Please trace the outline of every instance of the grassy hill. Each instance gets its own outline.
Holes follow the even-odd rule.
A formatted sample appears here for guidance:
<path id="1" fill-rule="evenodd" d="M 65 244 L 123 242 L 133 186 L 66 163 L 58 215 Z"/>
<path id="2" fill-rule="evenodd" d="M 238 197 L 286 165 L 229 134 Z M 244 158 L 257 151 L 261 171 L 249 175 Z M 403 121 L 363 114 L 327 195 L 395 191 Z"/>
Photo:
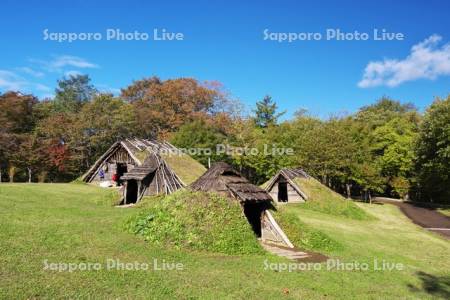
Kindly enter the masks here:
<path id="1" fill-rule="evenodd" d="M 342 247 L 342 246 L 337 240 L 323 232 L 301 221 L 297 213 L 296 213 L 291 210 L 292 206 L 283 206 L 274 211 L 273 210 L 273 215 L 276 220 L 295 247 L 302 249 L 311 250 L 313 251 L 329 253 Z"/>
<path id="2" fill-rule="evenodd" d="M 340 216 L 352 219 L 362 220 L 366 220 L 372 217 L 366 213 L 352 201 L 350 201 L 321 183 L 313 177 L 309 178 L 295 178 L 294 181 L 308 197 L 308 199 L 304 204 L 300 204 L 303 208 L 337 216 Z"/>
<path id="3" fill-rule="evenodd" d="M 153 245 L 159 245 L 181 249 L 185 248 L 210 251 L 228 254 L 261 254 L 263 250 L 258 243 L 250 226 L 242 214 L 239 204 L 235 201 L 230 201 L 213 193 L 193 192 L 181 190 L 166 197 L 151 197 L 144 199 L 144 209 L 138 214 L 130 219 L 127 224 L 127 228 L 131 232 L 142 236 Z"/>
<path id="4" fill-rule="evenodd" d="M 365 220 L 371 219 L 373 216 L 366 213 L 356 205 L 353 201 L 349 201 L 341 195 L 329 188 L 313 177 L 305 178 L 301 177 L 297 177 L 293 179 L 294 182 L 308 198 L 308 199 L 305 203 L 295 204 L 290 203 L 289 206 L 298 205 L 305 209 L 321 212 L 328 214 L 352 219 Z M 260 186 L 265 189 L 270 181 L 270 180 Z"/>
<path id="5" fill-rule="evenodd" d="M 368 299 L 425 299 L 448 298 L 449 292 L 450 242 L 413 225 L 395 206 L 356 204 L 367 214 L 375 217 L 370 220 L 358 220 L 335 216 L 297 206 L 290 206 L 289 210 L 311 228 L 319 230 L 339 243 L 340 247 L 330 249 L 325 252 L 332 258 L 347 262 L 368 262 L 372 264 L 374 259 L 404 264 L 405 269 L 401 271 L 357 271 L 319 270 L 286 272 L 267 269 L 265 263 L 288 263 L 285 259 L 264 254 L 230 255 L 160 246 L 146 242 L 142 237 L 126 232 L 123 228 L 125 222 L 145 208 L 116 208 L 105 204 L 112 195 L 107 190 L 79 184 L 2 184 L 0 186 L 0 299 L 77 298 L 165 299 L 169 298 L 234 299 Z M 89 271 L 58 272 L 44 269 L 44 262 L 97 263 L 104 264 L 107 259 L 115 259 L 124 262 L 153 262 L 153 260 L 182 263 L 184 268 L 178 271 L 135 271 L 102 269 Z"/>
<path id="6" fill-rule="evenodd" d="M 448 209 L 438 209 L 438 211 L 445 215 L 450 217 L 450 209 L 446 208 Z"/>

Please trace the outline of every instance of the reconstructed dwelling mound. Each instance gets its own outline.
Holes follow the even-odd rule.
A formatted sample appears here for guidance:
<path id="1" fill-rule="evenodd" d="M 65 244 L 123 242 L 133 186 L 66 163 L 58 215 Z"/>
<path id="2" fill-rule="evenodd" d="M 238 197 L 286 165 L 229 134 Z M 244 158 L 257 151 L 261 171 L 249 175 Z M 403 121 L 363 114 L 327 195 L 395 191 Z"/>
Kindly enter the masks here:
<path id="1" fill-rule="evenodd" d="M 332 190 L 299 168 L 291 169 L 286 168 L 281 170 L 268 181 L 264 186 L 266 190 L 277 204 L 296 203 L 304 203 L 302 207 L 334 215 L 339 215 L 355 219 L 366 219 L 370 217 L 352 201 L 345 198 Z"/>
<path id="2" fill-rule="evenodd" d="M 257 186 L 252 184 L 238 172 L 228 164 L 223 162 L 217 162 L 209 170 L 190 186 L 191 189 L 196 191 L 213 192 L 217 193 L 231 199 L 238 201 L 241 205 L 244 214 L 248 221 L 251 225 L 257 237 L 261 238 L 262 241 L 274 243 L 288 247 L 294 247 L 288 238 L 276 222 L 269 210 L 273 208 L 271 196 L 263 189 Z"/>
<path id="3" fill-rule="evenodd" d="M 263 252 L 250 226 L 242 215 L 239 203 L 235 201 L 230 201 L 224 197 L 213 193 L 197 192 L 181 190 L 167 196 L 149 200 L 146 204 L 150 208 L 144 208 L 142 212 L 128 221 L 127 226 L 129 231 L 142 236 L 150 243 L 166 247 L 185 248 L 231 254 L 257 254 Z"/>
<path id="4" fill-rule="evenodd" d="M 198 162 L 187 155 L 182 153 L 175 147 L 167 142 L 152 141 L 143 139 L 133 138 L 114 143 L 94 164 L 83 176 L 82 180 L 89 183 L 93 183 L 105 186 L 110 186 L 123 185 L 123 203 L 133 203 L 137 202 L 145 195 L 169 194 L 190 183 L 197 178 L 201 176 L 206 169 Z"/>

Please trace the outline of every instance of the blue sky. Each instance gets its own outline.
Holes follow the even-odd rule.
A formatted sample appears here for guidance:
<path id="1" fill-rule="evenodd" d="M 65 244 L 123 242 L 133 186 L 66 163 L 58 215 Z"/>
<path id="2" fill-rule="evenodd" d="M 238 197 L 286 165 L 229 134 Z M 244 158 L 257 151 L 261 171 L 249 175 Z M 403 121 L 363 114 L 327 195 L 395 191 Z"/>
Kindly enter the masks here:
<path id="1" fill-rule="evenodd" d="M 450 20 L 448 16 L 450 1 L 377 1 L 370 4 L 358 4 L 353 1 L 313 1 L 304 4 L 299 1 L 174 1 L 97 1 L 70 1 L 65 5 L 60 1 L 42 1 L 33 5 L 7 0 L 1 3 L 2 17 L 0 21 L 0 90 L 17 89 L 42 97 L 53 94 L 57 79 L 71 73 L 89 74 L 97 88 L 116 92 L 135 80 L 154 75 L 164 78 L 191 77 L 199 79 L 220 81 L 230 93 L 250 108 L 266 94 L 270 94 L 289 117 L 299 108 L 305 108 L 315 115 L 324 116 L 339 112 L 352 112 L 384 95 L 406 102 L 412 102 L 422 109 L 431 103 L 435 96 L 445 97 L 450 91 Z M 264 40 L 264 29 L 272 33 L 290 33 L 310 32 L 323 34 L 322 40 L 283 42 Z M 44 29 L 52 33 L 102 33 L 102 40 L 63 42 L 44 40 Z M 148 32 L 151 38 L 146 41 L 106 41 L 106 29 L 118 29 L 122 32 Z M 369 33 L 369 41 L 347 41 L 326 40 L 325 30 L 338 28 L 343 32 Z M 183 41 L 152 41 L 154 29 L 184 33 Z M 373 29 L 404 34 L 404 40 L 373 41 Z"/>

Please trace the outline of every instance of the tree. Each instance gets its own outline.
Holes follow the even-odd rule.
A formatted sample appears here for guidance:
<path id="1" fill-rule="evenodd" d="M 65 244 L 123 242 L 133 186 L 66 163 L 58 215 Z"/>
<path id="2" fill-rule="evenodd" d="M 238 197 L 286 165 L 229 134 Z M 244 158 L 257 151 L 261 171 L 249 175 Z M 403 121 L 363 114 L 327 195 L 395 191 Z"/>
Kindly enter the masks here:
<path id="1" fill-rule="evenodd" d="M 7 170 L 9 176 L 9 180 L 13 182 L 18 167 L 14 158 L 20 148 L 21 142 L 28 133 L 31 132 L 34 127 L 37 120 L 34 110 L 38 102 L 37 98 L 31 95 L 26 95 L 16 92 L 10 92 L 0 95 L 0 169 L 0 173 L 3 173 L 3 170 Z"/>
<path id="2" fill-rule="evenodd" d="M 423 121 L 420 126 L 419 135 L 417 143 L 417 159 L 415 163 L 415 167 L 418 178 L 418 184 L 419 196 L 421 200 L 435 202 L 450 203 L 450 95 L 445 99 L 437 98 L 427 110 L 423 118 Z"/>
<path id="3" fill-rule="evenodd" d="M 199 149 L 200 151 L 195 154 L 190 155 L 199 161 L 204 165 L 208 166 L 209 162 L 222 161 L 227 159 L 226 155 L 222 154 L 220 155 L 216 153 L 217 145 L 226 143 L 227 138 L 225 134 L 218 129 L 213 123 L 207 122 L 204 120 L 196 120 L 180 127 L 180 129 L 175 133 L 171 139 L 171 142 L 180 149 Z"/>
<path id="4" fill-rule="evenodd" d="M 181 125 L 192 121 L 209 113 L 213 106 L 218 94 L 217 90 L 209 88 L 205 85 L 192 78 L 184 78 L 162 81 L 155 77 L 134 82 L 132 85 L 122 90 L 122 97 L 132 103 L 135 109 L 137 121 L 141 131 L 146 138 L 167 138 L 170 132 L 176 131 Z"/>
<path id="5" fill-rule="evenodd" d="M 11 156 L 11 161 L 13 165 L 25 171 L 26 169 L 27 176 L 27 180 L 29 183 L 32 182 L 33 176 L 35 173 L 42 172 L 46 168 L 49 161 L 49 157 L 48 152 L 43 143 L 35 135 L 31 133 L 32 134 L 25 134 L 20 136 L 20 140 L 17 149 Z"/>
<path id="6" fill-rule="evenodd" d="M 364 200 L 369 200 L 370 204 L 372 201 L 372 192 L 376 192 L 380 193 L 383 192 L 385 185 L 385 178 L 382 177 L 379 170 L 376 165 L 370 164 L 370 162 L 364 162 L 364 163 L 356 165 L 354 171 L 355 175 L 354 177 L 356 182 L 361 186 L 364 193 Z"/>
<path id="7" fill-rule="evenodd" d="M 48 173 L 54 178 L 58 178 L 62 180 L 67 180 L 75 178 L 82 174 L 87 168 L 116 141 L 135 136 L 139 136 L 138 128 L 133 106 L 119 98 L 114 97 L 110 94 L 97 94 L 91 101 L 84 104 L 79 113 L 56 113 L 52 114 L 38 124 L 36 131 L 43 144 L 47 147 L 47 151 L 49 154 L 49 166 Z"/>
<path id="8" fill-rule="evenodd" d="M 261 101 L 256 102 L 256 107 L 254 120 L 256 125 L 261 128 L 266 128 L 271 125 L 276 125 L 279 117 L 283 115 L 285 112 L 278 113 L 276 112 L 278 108 L 276 103 L 273 101 L 271 96 L 267 95 Z"/>
<path id="9" fill-rule="evenodd" d="M 54 108 L 57 112 L 74 113 L 79 111 L 83 105 L 92 99 L 97 92 L 95 88 L 90 82 L 91 80 L 88 75 L 78 75 L 74 76 L 70 75 L 67 79 L 65 77 L 58 81 L 58 86 L 55 90 L 56 95 L 54 101 Z"/>
<path id="10" fill-rule="evenodd" d="M 394 194 L 403 197 L 407 195 L 404 189 L 410 185 L 407 179 L 412 177 L 413 167 L 413 162 L 415 158 L 414 144 L 417 134 L 417 124 L 409 120 L 403 116 L 395 118 L 372 131 L 369 137 L 371 144 L 370 148 L 374 158 L 373 163 L 377 165 L 380 170 L 382 176 L 386 178 L 388 182 L 388 187 L 393 190 Z"/>
<path id="11" fill-rule="evenodd" d="M 292 150 L 292 141 L 290 133 L 291 125 L 287 122 L 283 123 L 278 126 L 271 126 L 265 129 L 255 127 L 254 119 L 249 119 L 234 123 L 239 129 L 232 146 L 236 147 L 231 158 L 233 162 L 240 170 L 242 174 L 256 184 L 260 184 L 264 182 L 282 168 L 290 166 L 294 158 L 291 154 L 279 153 L 273 149 L 278 149 L 281 151 Z"/>
<path id="12" fill-rule="evenodd" d="M 355 117 L 357 121 L 361 122 L 361 124 L 365 124 L 364 129 L 365 131 L 374 129 L 397 117 L 412 113 L 412 115 L 416 115 L 417 111 L 416 107 L 410 103 L 405 103 L 403 104 L 398 101 L 391 99 L 387 97 L 383 97 L 374 104 L 367 106 L 362 107 L 358 112 Z"/>
<path id="13" fill-rule="evenodd" d="M 131 85 L 121 90 L 121 96 L 126 102 L 132 103 L 136 101 L 140 101 L 146 98 L 149 91 L 155 87 L 163 84 L 162 80 L 155 76 L 149 78 L 145 78 L 141 80 L 134 81 Z"/>
<path id="14" fill-rule="evenodd" d="M 355 116 L 355 121 L 358 128 L 355 132 L 355 135 L 363 152 L 360 151 L 359 170 L 363 169 L 368 172 L 356 172 L 356 180 L 362 182 L 366 182 L 365 178 L 358 178 L 358 176 L 363 174 L 370 175 L 379 172 L 380 181 L 372 180 L 373 185 L 381 184 L 374 190 L 390 196 L 400 196 L 405 194 L 404 189 L 407 185 L 404 180 L 411 182 L 412 174 L 412 168 L 415 155 L 414 150 L 414 143 L 420 118 L 416 108 L 411 104 L 407 103 L 405 104 L 383 97 L 374 104 L 361 108 Z M 366 166 L 362 168 L 365 164 L 371 167 Z"/>
<path id="15" fill-rule="evenodd" d="M 74 125 L 73 137 L 68 143 L 73 152 L 78 154 L 83 165 L 83 169 L 88 167 L 115 142 L 121 140 L 131 137 L 141 135 L 137 130 L 138 126 L 135 116 L 133 106 L 125 102 L 120 98 L 116 98 L 109 94 L 99 94 L 93 98 L 93 100 L 85 105 L 77 116 Z"/>
<path id="16" fill-rule="evenodd" d="M 0 95 L 0 132 L 6 134 L 19 134 L 31 131 L 35 124 L 34 108 L 38 102 L 37 98 L 31 95 L 27 95 L 17 92 L 9 92 L 4 94 Z"/>
<path id="17" fill-rule="evenodd" d="M 83 167 L 82 160 L 80 159 L 81 155 L 77 156 L 69 145 L 76 142 L 78 140 L 77 129 L 77 117 L 75 114 L 61 113 L 55 113 L 42 120 L 37 124 L 35 130 L 36 138 L 38 139 L 48 155 L 48 162 L 41 171 L 49 175 L 52 181 L 66 181 L 74 179 L 77 176 L 84 170 Z"/>

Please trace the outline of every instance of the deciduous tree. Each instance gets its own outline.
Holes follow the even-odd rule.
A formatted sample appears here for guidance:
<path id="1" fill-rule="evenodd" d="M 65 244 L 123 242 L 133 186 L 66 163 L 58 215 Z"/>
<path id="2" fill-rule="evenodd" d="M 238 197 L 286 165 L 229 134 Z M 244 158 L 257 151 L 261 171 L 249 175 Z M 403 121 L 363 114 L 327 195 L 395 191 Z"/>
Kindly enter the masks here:
<path id="1" fill-rule="evenodd" d="M 417 159 L 415 166 L 418 176 L 418 186 L 420 193 L 420 199 L 427 201 L 450 203 L 450 95 L 445 99 L 437 98 L 427 110 L 421 123 L 417 145 Z"/>

